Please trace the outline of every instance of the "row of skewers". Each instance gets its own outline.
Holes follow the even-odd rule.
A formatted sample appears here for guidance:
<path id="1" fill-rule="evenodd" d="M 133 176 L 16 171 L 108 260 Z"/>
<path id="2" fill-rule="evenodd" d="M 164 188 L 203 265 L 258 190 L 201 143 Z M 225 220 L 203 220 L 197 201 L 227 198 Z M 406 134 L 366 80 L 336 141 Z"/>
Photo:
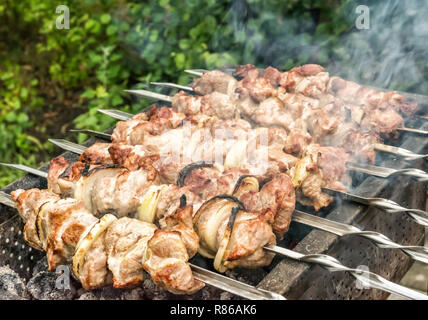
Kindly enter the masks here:
<path id="1" fill-rule="evenodd" d="M 420 247 L 401 246 L 382 235 L 335 223 L 294 210 L 296 200 L 315 209 L 328 206 L 334 200 L 325 190 L 344 191 L 348 180 L 346 163 L 353 155 L 335 146 L 323 146 L 308 139 L 294 141 L 305 141 L 289 153 L 284 146 L 295 128 L 271 128 L 271 124 L 263 123 L 267 127 L 254 129 L 251 122 L 235 117 L 221 116 L 192 108 L 192 113 L 167 108 L 153 109 L 147 114 L 140 114 L 125 122 L 118 123 L 112 136 L 112 144 L 98 143 L 87 149 L 67 143 L 66 147 L 81 153 L 79 161 L 71 164 L 63 157 L 52 159 L 49 174 L 32 171 L 48 178 L 49 191 L 15 191 L 12 195 L 21 215 L 26 222 L 25 237 L 32 246 L 47 251 L 50 270 L 59 263 L 72 262 L 74 273 L 86 288 L 93 288 L 112 283 L 116 287 L 130 287 L 141 281 L 143 269 L 160 285 L 175 293 L 193 293 L 201 287 L 201 283 L 193 277 L 188 261 L 196 252 L 213 259 L 215 268 L 221 272 L 233 267 L 258 267 L 267 265 L 272 261 L 273 252 L 309 262 L 317 262 L 327 267 L 348 271 L 378 287 L 414 298 L 414 293 L 375 276 L 369 277 L 361 271 L 346 268 L 328 256 L 309 257 L 275 246 L 276 240 L 286 232 L 292 219 L 338 234 L 357 233 L 385 246 L 402 250 L 417 260 L 427 262 L 427 249 Z M 419 210 L 413 210 L 408 213 L 421 224 L 426 223 L 427 214 Z M 252 159 L 261 154 L 269 156 L 261 169 Z M 223 135 L 205 141 L 207 132 L 223 132 Z M 261 146 L 254 155 L 248 149 L 252 146 Z M 403 207 L 389 202 L 392 210 Z M 245 139 L 235 139 L 238 131 Z M 175 146 L 171 155 L 171 141 Z M 188 121 L 188 127 L 183 126 L 183 121 Z M 198 163 L 191 157 L 196 154 Z M 266 135 L 265 143 L 259 142 Z"/>

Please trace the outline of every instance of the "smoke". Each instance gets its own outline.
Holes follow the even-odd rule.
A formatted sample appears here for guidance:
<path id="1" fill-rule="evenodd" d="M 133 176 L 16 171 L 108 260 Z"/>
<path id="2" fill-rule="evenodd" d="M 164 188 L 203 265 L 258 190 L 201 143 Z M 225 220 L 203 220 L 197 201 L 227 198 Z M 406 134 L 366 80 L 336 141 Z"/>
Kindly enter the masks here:
<path id="1" fill-rule="evenodd" d="M 330 73 L 358 82 L 388 89 L 417 92 L 422 94 L 428 92 L 428 65 L 424 62 L 428 52 L 428 2 L 415 0 L 406 1 L 394 0 L 372 1 L 329 1 L 319 7 L 311 4 L 306 8 L 291 0 L 288 7 L 279 4 L 277 10 L 267 1 L 265 6 L 256 1 L 237 0 L 233 2 L 224 22 L 232 26 L 236 43 L 242 48 L 241 63 L 255 63 L 261 67 L 272 65 L 282 69 L 288 69 L 299 64 L 310 63 L 318 63 L 326 67 Z M 370 21 L 370 28 L 359 30 L 355 24 L 359 14 L 355 10 L 360 4 L 369 7 Z M 218 48 L 223 51 L 228 48 Z"/>

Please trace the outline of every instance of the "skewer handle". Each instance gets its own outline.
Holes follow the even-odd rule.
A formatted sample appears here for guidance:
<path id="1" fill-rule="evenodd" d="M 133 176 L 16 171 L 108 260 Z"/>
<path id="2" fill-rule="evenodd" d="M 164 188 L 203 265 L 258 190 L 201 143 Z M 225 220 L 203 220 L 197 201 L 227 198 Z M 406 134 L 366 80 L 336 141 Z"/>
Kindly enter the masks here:
<path id="1" fill-rule="evenodd" d="M 77 154 L 82 154 L 86 149 L 86 147 L 73 143 L 63 139 L 48 139 L 48 141 L 52 143 L 65 150 L 67 150 L 73 152 Z"/>
<path id="2" fill-rule="evenodd" d="M 340 261 L 331 256 L 323 254 L 310 254 L 306 255 L 287 249 L 276 246 L 263 247 L 266 250 L 302 262 L 318 264 L 323 267 L 332 272 L 343 271 L 348 272 L 358 280 L 368 287 L 378 289 L 398 295 L 413 300 L 428 300 L 428 296 L 411 289 L 392 282 L 370 271 L 357 269 L 347 267 L 340 263 Z"/>
<path id="3" fill-rule="evenodd" d="M 401 206 L 397 203 L 391 200 L 386 199 L 382 198 L 377 198 L 365 197 L 349 193 L 328 188 L 323 188 L 324 191 L 331 194 L 339 196 L 344 199 L 370 206 L 373 206 L 386 211 L 386 212 L 393 213 L 404 212 L 416 222 L 424 226 L 428 227 L 428 212 L 419 209 L 415 209 L 407 208 Z"/>
<path id="4" fill-rule="evenodd" d="M 122 121 L 126 121 L 131 119 L 134 115 L 129 113 L 118 110 L 112 109 L 97 109 L 98 112 L 105 114 L 111 117 Z"/>
<path id="5" fill-rule="evenodd" d="M 385 167 L 353 163 L 348 163 L 347 165 L 348 169 L 357 172 L 359 172 L 383 178 L 390 178 L 399 175 L 404 175 L 409 176 L 414 178 L 418 181 L 424 182 L 428 181 L 428 173 L 425 172 L 419 169 L 412 168 L 400 169 L 394 169 Z"/>
<path id="6" fill-rule="evenodd" d="M 411 133 L 421 135 L 428 135 L 428 131 L 424 130 L 411 128 L 404 127 L 402 128 L 397 128 L 397 131 L 408 133 Z"/>
<path id="7" fill-rule="evenodd" d="M 0 191 L 0 203 L 12 208 L 16 208 L 16 206 L 10 195 L 2 191 Z"/>
<path id="8" fill-rule="evenodd" d="M 406 160 L 412 160 L 423 159 L 428 157 L 428 154 L 417 154 L 409 150 L 403 148 L 387 145 L 376 143 L 374 147 L 375 147 L 375 150 L 394 154 L 402 157 Z"/>
<path id="9" fill-rule="evenodd" d="M 410 256 L 413 260 L 428 264 L 428 248 L 420 246 L 406 246 L 398 244 L 383 234 L 373 231 L 364 231 L 354 226 L 333 221 L 296 210 L 294 211 L 292 219 L 297 222 L 305 224 L 340 236 L 351 236 L 353 235 L 362 237 L 371 240 L 378 246 L 382 248 L 395 249 L 401 250 L 406 254 Z"/>
<path id="10" fill-rule="evenodd" d="M 151 85 L 161 86 L 164 87 L 178 89 L 188 91 L 193 91 L 193 88 L 188 86 L 185 86 L 173 83 L 161 82 L 150 82 Z"/>
<path id="11" fill-rule="evenodd" d="M 89 134 L 100 138 L 110 140 L 111 138 L 111 136 L 112 135 L 101 132 L 93 130 L 87 129 L 71 129 L 68 131 L 72 132 Z"/>
<path id="12" fill-rule="evenodd" d="M 208 72 L 208 70 L 202 69 L 187 69 L 183 71 L 189 74 L 197 76 L 201 76 L 206 72 Z"/>
<path id="13" fill-rule="evenodd" d="M 160 94 L 146 90 L 123 90 L 128 93 L 141 96 L 152 99 L 156 100 L 160 100 L 166 102 L 171 102 L 172 100 L 172 98 L 171 97 L 166 95 Z"/>

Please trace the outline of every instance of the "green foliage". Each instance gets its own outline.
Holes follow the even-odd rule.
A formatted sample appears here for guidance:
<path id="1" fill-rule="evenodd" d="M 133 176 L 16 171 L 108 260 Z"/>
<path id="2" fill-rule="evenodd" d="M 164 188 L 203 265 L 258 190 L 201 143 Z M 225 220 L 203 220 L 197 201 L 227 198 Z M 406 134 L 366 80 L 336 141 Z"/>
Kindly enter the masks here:
<path id="1" fill-rule="evenodd" d="M 187 84 L 192 79 L 182 71 L 187 68 L 210 68 L 246 63 L 261 65 L 273 65 L 283 70 L 304 63 L 318 63 L 329 66 L 333 63 L 352 65 L 352 54 L 341 45 L 341 37 L 354 31 L 355 5 L 351 0 L 295 0 L 285 1 L 263 0 L 149 0 L 145 1 L 119 0 L 85 0 L 73 1 L 5 0 L 0 3 L 0 125 L 0 161 L 24 162 L 33 166 L 46 160 L 52 148 L 46 141 L 47 137 L 65 135 L 67 127 L 73 127 L 103 130 L 113 125 L 115 121 L 96 112 L 96 108 L 116 108 L 126 111 L 135 112 L 150 104 L 147 100 L 133 100 L 122 90 L 147 87 L 150 81 L 164 80 Z M 58 15 L 55 10 L 60 3 L 70 7 L 70 30 L 59 30 L 54 26 Z M 16 178 L 16 172 L 0 168 L 0 186 Z M 368 44 L 357 37 L 353 44 L 360 42 L 363 49 Z M 85 139 L 85 135 L 78 135 L 79 143 Z"/>

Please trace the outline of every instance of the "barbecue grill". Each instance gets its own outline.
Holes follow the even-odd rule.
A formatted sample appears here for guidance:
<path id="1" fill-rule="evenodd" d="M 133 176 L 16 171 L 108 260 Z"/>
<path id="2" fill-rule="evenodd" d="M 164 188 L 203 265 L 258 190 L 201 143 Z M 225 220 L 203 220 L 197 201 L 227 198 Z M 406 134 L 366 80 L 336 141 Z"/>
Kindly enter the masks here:
<path id="1" fill-rule="evenodd" d="M 388 295 L 383 291 L 372 289 L 359 290 L 352 276 L 344 272 L 330 272 L 316 265 L 293 261 L 282 257 L 276 257 L 270 266 L 259 270 L 230 270 L 226 274 L 231 277 L 266 290 L 277 292 L 289 299 L 384 299 Z M 400 251 L 379 248 L 371 241 L 352 236 L 338 239 L 335 235 L 293 222 L 288 233 L 278 244 L 304 254 L 324 253 L 335 257 L 347 266 L 357 268 L 366 268 L 394 282 L 398 281 L 412 265 L 412 259 Z M 331 220 L 358 226 L 362 229 L 377 231 L 384 234 L 393 240 L 404 245 L 421 245 L 424 240 L 424 227 L 416 223 L 404 213 L 390 213 L 337 198 L 332 207 L 323 210 L 318 214 Z M 0 205 L 0 266 L 8 266 L 26 281 L 31 278 L 36 264 L 45 257 L 44 253 L 34 250 L 23 241 L 22 233 L 23 223 L 15 210 Z M 389 180 L 376 178 L 362 174 L 354 174 L 352 193 L 364 196 L 388 198 L 397 202 L 408 208 L 425 209 L 426 203 L 426 185 L 404 176 L 393 177 Z M 28 175 L 1 189 L 9 194 L 14 189 L 46 188 L 45 179 Z M 425 137 L 416 135 L 404 135 L 398 144 L 402 147 L 420 154 L 427 154 L 428 149 Z M 377 156 L 377 165 L 386 167 L 399 168 L 409 167 L 409 163 L 391 156 Z M 221 291 L 208 288 L 201 293 L 191 298 L 217 299 L 220 297 Z M 210 269 L 213 263 L 197 255 L 191 262 Z M 426 163 L 422 159 L 411 162 L 411 167 L 426 170 Z M 406 94 L 410 98 L 416 99 L 423 108 L 428 104 L 428 98 Z M 428 124 L 422 123 L 415 119 L 410 122 L 411 126 L 427 130 Z M 79 157 L 69 151 L 62 155 L 72 162 Z M 88 146 L 98 140 L 94 138 L 87 141 L 84 145 Z M 163 298 L 175 298 L 173 294 L 164 294 Z M 48 171 L 48 165 L 39 168 L 44 171 Z M 117 297 L 122 293 L 118 289 Z"/>

